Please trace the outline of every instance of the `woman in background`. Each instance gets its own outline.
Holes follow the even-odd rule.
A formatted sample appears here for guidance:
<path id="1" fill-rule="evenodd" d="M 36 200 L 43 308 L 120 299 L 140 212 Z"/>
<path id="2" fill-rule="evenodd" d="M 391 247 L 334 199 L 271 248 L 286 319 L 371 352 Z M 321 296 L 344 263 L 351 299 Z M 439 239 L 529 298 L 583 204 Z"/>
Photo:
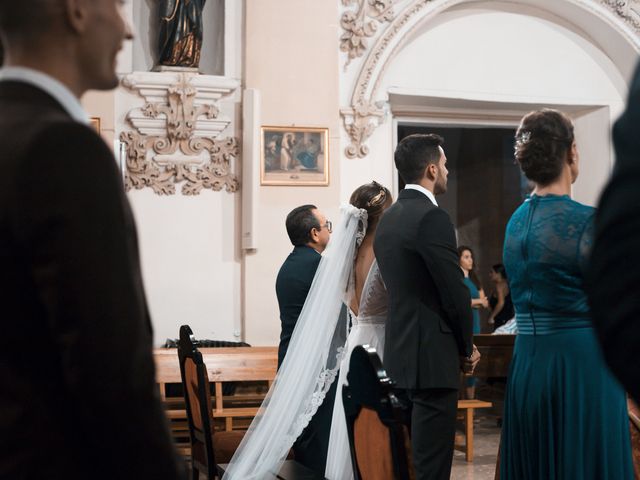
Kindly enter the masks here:
<path id="1" fill-rule="evenodd" d="M 459 263 L 464 275 L 464 282 L 469 290 L 471 298 L 471 304 L 473 316 L 473 333 L 477 334 L 481 333 L 479 309 L 488 307 L 488 301 L 486 297 L 480 281 L 474 269 L 474 257 L 473 252 L 470 247 L 462 245 L 458 247 Z M 475 385 L 476 379 L 472 377 L 468 377 L 466 383 L 466 398 L 471 399 L 475 398 Z"/>
<path id="2" fill-rule="evenodd" d="M 518 332 L 506 390 L 501 449 L 500 476 L 502 480 L 563 479 L 600 480 L 631 480 L 633 476 L 629 429 L 625 393 L 606 367 L 594 333 L 584 287 L 584 270 L 592 242 L 594 209 L 570 199 L 571 186 L 577 177 L 579 159 L 571 120 L 560 111 L 546 109 L 526 114 L 516 133 L 515 157 L 525 175 L 535 186 L 533 193 L 515 212 L 507 225 L 503 255 L 515 307 Z"/>
<path id="3" fill-rule="evenodd" d="M 515 314 L 505 268 L 503 264 L 494 264 L 490 272 L 490 280 L 494 282 L 495 288 L 489 299 L 489 304 L 491 311 L 488 321 L 489 325 L 494 325 L 494 330 L 500 327 L 513 318 Z"/>

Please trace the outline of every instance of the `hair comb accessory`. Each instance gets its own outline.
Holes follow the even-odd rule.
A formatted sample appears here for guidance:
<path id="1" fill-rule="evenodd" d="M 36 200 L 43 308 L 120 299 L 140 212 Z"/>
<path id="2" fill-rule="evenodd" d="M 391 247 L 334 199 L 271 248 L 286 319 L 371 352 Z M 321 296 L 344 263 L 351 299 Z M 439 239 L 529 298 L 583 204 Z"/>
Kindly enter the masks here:
<path id="1" fill-rule="evenodd" d="M 377 194 L 373 197 L 367 203 L 367 207 L 375 206 L 379 205 L 385 201 L 386 195 L 385 191 L 381 188 L 378 194 Z"/>
<path id="2" fill-rule="evenodd" d="M 522 132 L 521 132 L 517 139 L 518 143 L 525 144 L 531 139 L 531 131 L 524 131 Z"/>

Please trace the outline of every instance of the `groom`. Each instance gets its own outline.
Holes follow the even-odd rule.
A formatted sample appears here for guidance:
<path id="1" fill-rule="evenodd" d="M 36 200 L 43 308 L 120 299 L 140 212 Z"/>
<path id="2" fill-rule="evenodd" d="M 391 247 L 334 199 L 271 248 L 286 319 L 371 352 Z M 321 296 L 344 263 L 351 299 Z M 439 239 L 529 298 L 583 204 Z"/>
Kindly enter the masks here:
<path id="1" fill-rule="evenodd" d="M 376 233 L 374 249 L 381 273 L 389 294 L 389 304 L 384 355 L 385 369 L 411 405 L 412 452 L 416 479 L 449 479 L 453 453 L 460 370 L 471 374 L 480 356 L 472 342 L 472 317 L 470 294 L 463 282 L 463 275 L 458 263 L 454 228 L 447 213 L 438 207 L 435 195 L 446 192 L 448 171 L 441 137 L 431 134 L 417 134 L 406 137 L 399 143 L 395 152 L 395 164 L 406 185 L 399 195 L 398 200 L 382 217 Z"/>

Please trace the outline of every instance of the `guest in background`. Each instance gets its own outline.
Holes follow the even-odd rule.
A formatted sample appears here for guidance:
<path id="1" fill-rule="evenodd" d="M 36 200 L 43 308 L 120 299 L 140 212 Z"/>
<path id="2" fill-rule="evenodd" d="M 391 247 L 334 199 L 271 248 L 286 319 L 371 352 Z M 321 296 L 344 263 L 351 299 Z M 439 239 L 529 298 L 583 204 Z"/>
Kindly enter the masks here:
<path id="1" fill-rule="evenodd" d="M 473 334 L 477 334 L 481 333 L 479 309 L 488 307 L 488 301 L 474 267 L 474 255 L 472 250 L 469 246 L 460 245 L 458 249 L 459 263 L 464 275 L 463 281 L 469 290 L 471 299 L 471 304 L 473 319 Z M 466 398 L 471 399 L 475 398 L 475 388 L 476 380 L 473 376 L 466 379 Z"/>
<path id="2" fill-rule="evenodd" d="M 589 297 L 594 316 L 593 320 L 606 359 L 610 367 L 636 401 L 640 403 L 640 300 L 640 257 L 637 252 L 640 245 L 640 65 L 632 81 L 626 110 L 616 123 L 613 132 L 613 139 L 616 152 L 616 162 L 612 177 L 601 198 L 596 219 L 595 240 L 587 274 Z"/>
<path id="3" fill-rule="evenodd" d="M 557 479 L 629 480 L 633 478 L 629 429 L 625 393 L 606 367 L 593 329 L 584 286 L 584 273 L 593 236 L 594 209 L 570 199 L 571 187 L 578 175 L 579 156 L 570 119 L 560 111 L 546 109 L 526 114 L 516 133 L 515 157 L 526 177 L 534 183 L 534 192 L 514 213 L 507 226 L 504 248 L 504 259 L 515 307 L 518 331 L 506 390 L 501 450 L 500 475 L 501 480 Z"/>
<path id="4" fill-rule="evenodd" d="M 281 267 L 276 280 L 276 292 L 280 311 L 281 331 L 278 355 L 278 369 L 283 362 L 296 324 L 303 307 L 320 261 L 322 253 L 329 242 L 333 224 L 315 206 L 310 204 L 300 206 L 292 210 L 286 218 L 286 229 L 290 240 L 294 248 Z M 335 381 L 325 399 L 308 425 L 299 437 L 293 447 L 296 460 L 320 474 L 324 474 L 333 406 L 336 389 Z"/>
<path id="5" fill-rule="evenodd" d="M 494 285 L 494 290 L 489 299 L 489 304 L 491 311 L 488 321 L 489 325 L 494 325 L 494 330 L 500 327 L 510 320 L 514 318 L 515 313 L 511 297 L 506 271 L 503 264 L 495 264 L 490 271 L 490 278 Z"/>

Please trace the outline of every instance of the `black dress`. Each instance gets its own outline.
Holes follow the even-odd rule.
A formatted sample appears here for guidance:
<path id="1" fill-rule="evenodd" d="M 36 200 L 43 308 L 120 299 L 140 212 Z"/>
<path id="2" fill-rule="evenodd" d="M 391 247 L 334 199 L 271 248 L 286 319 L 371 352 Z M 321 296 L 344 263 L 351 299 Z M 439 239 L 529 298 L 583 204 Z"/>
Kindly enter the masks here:
<path id="1" fill-rule="evenodd" d="M 499 327 L 503 325 L 508 321 L 515 317 L 515 313 L 513 305 L 511 298 L 511 291 L 505 296 L 504 304 L 502 308 L 494 318 L 495 323 L 494 325 L 494 329 Z M 489 299 L 489 303 L 492 310 L 494 309 L 497 304 L 498 300 L 496 293 L 494 292 Z"/>

